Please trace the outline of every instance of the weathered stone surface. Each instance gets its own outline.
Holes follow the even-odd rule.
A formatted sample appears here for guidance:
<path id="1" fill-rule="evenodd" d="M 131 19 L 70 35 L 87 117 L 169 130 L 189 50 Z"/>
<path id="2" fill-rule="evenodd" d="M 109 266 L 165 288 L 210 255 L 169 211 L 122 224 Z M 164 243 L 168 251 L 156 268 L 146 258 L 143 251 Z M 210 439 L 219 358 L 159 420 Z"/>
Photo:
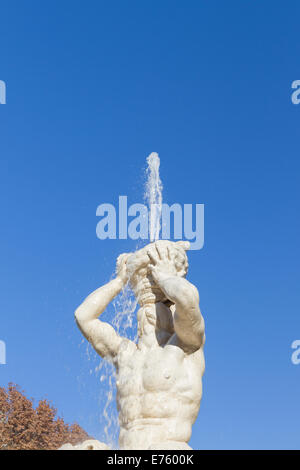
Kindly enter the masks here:
<path id="1" fill-rule="evenodd" d="M 87 440 L 80 444 L 73 446 L 72 444 L 68 443 L 63 445 L 59 450 L 110 450 L 110 448 L 105 444 L 99 441 L 95 440 Z"/>
<path id="2" fill-rule="evenodd" d="M 192 426 L 198 415 L 202 393 L 202 377 L 205 367 L 203 348 L 205 340 L 204 321 L 199 308 L 199 295 L 196 287 L 185 279 L 188 266 L 186 251 L 189 246 L 189 242 L 173 242 L 162 240 L 150 244 L 135 253 L 121 255 L 117 261 L 117 277 L 89 295 L 76 311 L 75 316 L 79 328 L 101 357 L 108 358 L 115 364 L 117 372 L 117 395 L 120 427 L 119 442 L 120 449 L 128 450 L 141 449 L 176 449 L 181 450 L 190 449 L 188 442 L 191 436 Z M 111 325 L 97 319 L 117 295 L 129 280 L 140 305 L 138 313 L 138 330 L 139 338 L 137 344 L 126 338 L 121 338 Z"/>

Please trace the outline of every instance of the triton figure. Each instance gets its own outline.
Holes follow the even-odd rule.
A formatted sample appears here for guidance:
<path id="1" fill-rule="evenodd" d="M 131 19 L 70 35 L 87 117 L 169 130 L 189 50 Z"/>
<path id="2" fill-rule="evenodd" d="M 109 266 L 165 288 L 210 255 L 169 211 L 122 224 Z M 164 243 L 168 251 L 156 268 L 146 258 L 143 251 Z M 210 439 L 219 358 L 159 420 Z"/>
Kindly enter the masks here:
<path id="1" fill-rule="evenodd" d="M 117 402 L 120 426 L 119 447 L 125 450 L 141 449 L 160 450 L 185 450 L 190 449 L 188 442 L 191 436 L 192 426 L 198 415 L 202 393 L 202 378 L 205 367 L 203 348 L 205 340 L 204 321 L 199 308 L 199 296 L 196 287 L 185 279 L 188 267 L 186 252 L 190 243 L 181 241 L 175 242 L 161 240 L 150 244 L 134 253 L 120 255 L 117 261 L 117 275 L 114 279 L 88 296 L 76 311 L 75 316 L 78 325 L 83 334 L 101 357 L 108 358 L 114 363 L 117 373 Z M 126 338 L 120 337 L 113 327 L 99 318 L 109 304 L 119 293 L 129 280 L 140 306 L 138 313 L 138 340 L 137 344 Z"/>

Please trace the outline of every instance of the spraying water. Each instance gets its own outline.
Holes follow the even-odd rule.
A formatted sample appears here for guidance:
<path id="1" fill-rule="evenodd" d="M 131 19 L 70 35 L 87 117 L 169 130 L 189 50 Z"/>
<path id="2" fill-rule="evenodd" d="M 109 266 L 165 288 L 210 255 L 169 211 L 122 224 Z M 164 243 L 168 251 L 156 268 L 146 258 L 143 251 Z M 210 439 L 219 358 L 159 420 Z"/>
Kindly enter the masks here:
<path id="1" fill-rule="evenodd" d="M 114 366 L 107 360 L 101 360 L 99 364 L 95 369 L 95 373 L 100 375 L 101 388 L 106 390 L 105 395 L 99 398 L 99 406 L 103 410 L 101 418 L 104 418 L 104 432 L 106 443 L 112 448 L 117 448 L 119 430 L 118 415 L 115 404 L 116 400 L 116 374 Z M 145 188 L 144 198 L 148 205 L 149 213 L 149 236 L 151 242 L 159 239 L 161 227 L 162 197 L 162 190 L 163 188 L 159 173 L 160 161 L 158 154 L 154 152 L 148 156 L 147 160 L 148 166 L 146 170 L 146 174 L 147 178 Z M 130 339 L 136 343 L 138 338 L 136 313 L 137 301 L 128 283 L 113 302 L 113 307 L 114 311 L 110 322 L 119 335 Z"/>
<path id="2" fill-rule="evenodd" d="M 101 388 L 105 390 L 105 396 L 100 397 L 99 403 L 100 409 L 102 409 L 103 413 L 100 419 L 104 421 L 104 429 L 105 441 L 112 449 L 117 448 L 119 429 L 118 415 L 115 404 L 116 402 L 116 371 L 114 366 L 109 360 L 101 360 L 99 364 L 95 369 L 95 373 L 100 375 Z M 112 304 L 113 308 L 112 320 L 110 322 L 121 337 L 126 337 L 137 343 L 137 326 L 136 313 L 137 302 L 128 283 L 122 290 L 120 294 L 115 298 Z"/>
<path id="3" fill-rule="evenodd" d="M 161 224 L 162 200 L 162 190 L 163 188 L 159 173 L 160 161 L 158 154 L 156 152 L 152 152 L 147 159 L 148 167 L 146 171 L 148 176 L 145 189 L 145 193 L 144 198 L 148 204 L 149 212 L 149 233 L 151 242 L 159 239 Z"/>

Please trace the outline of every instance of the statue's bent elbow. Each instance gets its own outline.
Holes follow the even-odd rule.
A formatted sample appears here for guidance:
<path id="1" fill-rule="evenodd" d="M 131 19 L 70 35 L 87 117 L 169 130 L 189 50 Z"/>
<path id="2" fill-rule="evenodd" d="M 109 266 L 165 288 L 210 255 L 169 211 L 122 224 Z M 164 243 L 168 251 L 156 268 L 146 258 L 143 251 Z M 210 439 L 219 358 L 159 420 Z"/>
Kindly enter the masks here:
<path id="1" fill-rule="evenodd" d="M 79 306 L 75 311 L 74 314 L 76 323 L 79 325 L 81 325 L 83 321 L 82 314 L 82 312 Z"/>

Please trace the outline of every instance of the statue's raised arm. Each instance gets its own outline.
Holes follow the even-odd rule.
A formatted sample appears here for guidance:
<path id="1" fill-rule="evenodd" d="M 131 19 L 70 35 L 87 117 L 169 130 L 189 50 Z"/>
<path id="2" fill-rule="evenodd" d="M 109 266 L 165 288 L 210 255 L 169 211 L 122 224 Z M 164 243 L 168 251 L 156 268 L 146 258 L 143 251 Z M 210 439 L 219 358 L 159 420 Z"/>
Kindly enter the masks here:
<path id="1" fill-rule="evenodd" d="M 147 449 L 152 450 L 190 450 L 188 443 L 199 409 L 202 393 L 202 377 L 205 369 L 204 350 L 204 321 L 200 312 L 198 291 L 185 277 L 188 270 L 188 261 L 186 252 L 189 248 L 189 242 L 160 240 L 147 245 L 135 252 L 121 255 L 118 259 L 116 278 L 89 295 L 76 312 L 76 321 L 83 334 L 103 358 L 111 358 L 116 368 L 117 405 L 120 426 L 119 447 L 124 450 Z M 120 337 L 113 327 L 98 318 L 127 282 L 128 280 L 140 307 L 137 313 L 138 342 Z"/>
<path id="2" fill-rule="evenodd" d="M 177 270 L 174 261 L 174 257 L 170 250 L 170 246 L 157 243 L 148 249 L 148 255 L 151 261 L 150 268 L 152 276 L 155 282 L 171 302 L 175 304 L 176 309 L 174 315 L 174 329 L 177 336 L 182 343 L 192 352 L 200 348 L 204 342 L 204 321 L 199 308 L 199 296 L 197 288 L 183 277 L 184 273 Z"/>
<path id="3" fill-rule="evenodd" d="M 127 281 L 126 266 L 126 255 L 121 255 L 117 261 L 117 277 L 108 283 L 91 293 L 75 311 L 75 318 L 78 326 L 85 337 L 92 345 L 96 351 L 101 357 L 106 358 L 114 359 L 118 353 L 119 347 L 121 343 L 122 339 L 110 324 L 100 321 L 98 318 L 105 310 L 110 302 L 117 296 Z"/>

